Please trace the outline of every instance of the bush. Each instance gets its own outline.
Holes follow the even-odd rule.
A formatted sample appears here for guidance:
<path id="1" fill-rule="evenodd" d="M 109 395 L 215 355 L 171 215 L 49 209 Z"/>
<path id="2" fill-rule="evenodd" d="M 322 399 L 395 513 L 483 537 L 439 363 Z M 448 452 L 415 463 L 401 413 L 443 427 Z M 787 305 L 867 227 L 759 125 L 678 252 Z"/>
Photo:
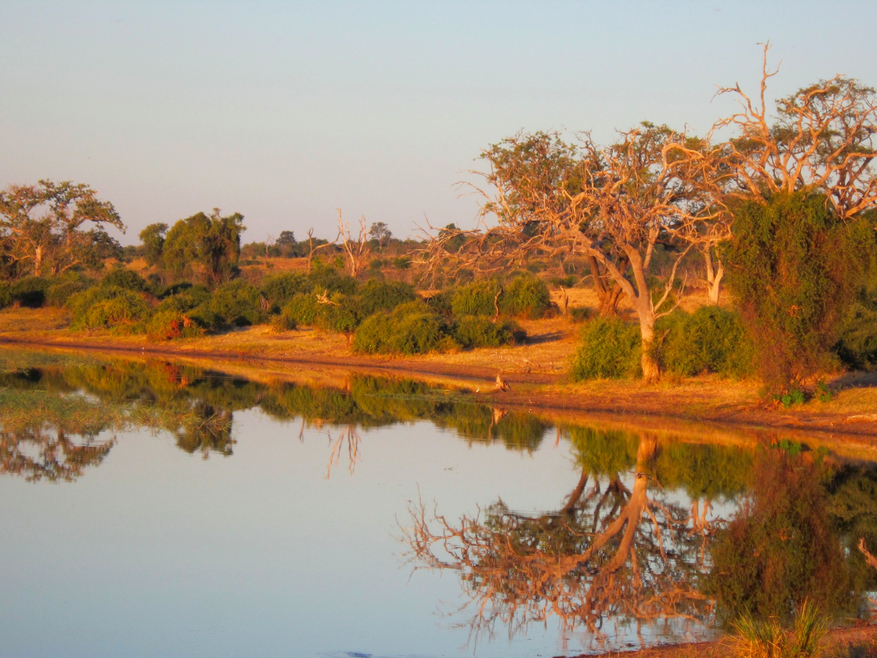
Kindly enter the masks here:
<path id="1" fill-rule="evenodd" d="M 464 316 L 454 326 L 452 330 L 452 336 L 457 343 L 465 349 L 484 347 L 497 347 L 502 345 L 513 344 L 523 340 L 527 334 L 511 321 L 493 321 L 487 318 L 479 316 Z"/>
<path id="2" fill-rule="evenodd" d="M 87 289 L 93 285 L 92 281 L 84 279 L 70 279 L 55 283 L 48 288 L 45 293 L 45 304 L 54 307 L 61 307 L 65 306 L 68 299 L 73 295 Z"/>
<path id="3" fill-rule="evenodd" d="M 297 294 L 310 292 L 313 288 L 313 284 L 303 273 L 287 273 L 275 274 L 265 278 L 262 282 L 260 288 L 261 293 L 270 303 L 273 306 L 281 307 L 285 305 Z"/>
<path id="4" fill-rule="evenodd" d="M 209 304 L 211 297 L 210 291 L 205 287 L 200 285 L 194 286 L 190 286 L 183 288 L 176 286 L 169 289 L 176 291 L 164 297 L 156 309 L 156 312 L 173 311 L 178 313 L 185 314 L 202 305 Z"/>
<path id="5" fill-rule="evenodd" d="M 390 311 L 402 304 L 414 301 L 418 299 L 417 295 L 413 287 L 408 284 L 400 282 L 385 282 L 372 279 L 366 282 L 360 289 L 358 295 L 358 308 L 361 315 L 365 317 L 380 311 Z"/>
<path id="6" fill-rule="evenodd" d="M 221 285 L 213 292 L 208 305 L 209 311 L 219 318 L 222 324 L 237 326 L 247 326 L 261 323 L 267 319 L 267 314 L 262 308 L 259 291 L 251 284 L 241 279 L 237 279 Z"/>
<path id="7" fill-rule="evenodd" d="M 839 357 L 842 363 L 849 368 L 870 371 L 877 370 L 877 285 L 872 284 L 873 289 L 866 289 L 860 292 L 856 301 L 848 311 L 840 327 L 838 343 L 834 346 L 834 351 Z"/>
<path id="8" fill-rule="evenodd" d="M 109 328 L 135 331 L 138 325 L 147 319 L 151 313 L 151 308 L 142 295 L 129 290 L 118 288 L 107 288 L 113 295 L 101 298 L 89 305 L 81 305 L 72 325 L 75 328 L 83 328 L 92 329 Z M 91 291 L 89 290 L 79 295 L 88 295 Z"/>
<path id="9" fill-rule="evenodd" d="M 582 333 L 582 344 L 573 359 L 571 376 L 576 381 L 599 378 L 610 378 L 633 377 L 640 375 L 641 341 L 639 329 L 636 325 L 627 323 L 619 319 L 601 318 L 585 323 Z"/>
<path id="10" fill-rule="evenodd" d="M 354 278 L 341 274 L 335 269 L 331 267 L 315 263 L 313 270 L 308 277 L 311 283 L 310 290 L 315 290 L 328 293 L 338 292 L 349 295 L 355 293 L 358 285 Z"/>
<path id="11" fill-rule="evenodd" d="M 297 325 L 313 326 L 320 312 L 320 305 L 313 294 L 308 294 L 300 293 L 293 296 L 289 303 L 283 308 L 282 313 L 293 319 Z"/>
<path id="12" fill-rule="evenodd" d="M 440 317 L 429 309 L 425 303 L 418 301 L 400 305 L 390 313 L 379 313 L 366 318 L 358 328 L 354 336 L 353 349 L 358 352 L 371 353 L 420 354 L 457 346 L 446 334 L 444 325 Z"/>
<path id="13" fill-rule="evenodd" d="M 352 334 L 359 325 L 361 317 L 357 307 L 357 299 L 338 293 L 336 293 L 329 298 L 329 303 L 318 304 L 316 316 L 314 322 L 315 326 L 323 330 L 348 334 Z"/>
<path id="14" fill-rule="evenodd" d="M 146 280 L 134 271 L 123 268 L 117 268 L 110 271 L 102 280 L 100 285 L 107 286 L 116 287 L 137 292 L 144 292 L 149 289 L 149 285 Z"/>
<path id="15" fill-rule="evenodd" d="M 147 335 L 150 340 L 163 341 L 200 336 L 204 334 L 204 330 L 196 321 L 184 314 L 173 310 L 165 310 L 156 312 L 148 322 L 146 326 Z"/>
<path id="16" fill-rule="evenodd" d="M 498 301 L 497 297 L 501 296 L 502 288 L 496 280 L 489 279 L 474 282 L 459 288 L 452 293 L 451 306 L 453 315 L 460 317 L 469 315 L 476 316 L 492 316 L 496 314 Z"/>
<path id="17" fill-rule="evenodd" d="M 846 224 L 837 218 L 824 196 L 805 192 L 789 195 L 776 195 L 763 205 L 752 201 L 741 204 L 735 211 L 734 237 L 727 247 L 728 284 L 740 303 L 741 314 L 756 344 L 759 373 L 769 392 L 782 393 L 798 386 L 810 376 L 831 365 L 831 347 L 836 344 L 841 321 L 847 313 L 866 271 L 866 265 L 874 248 L 874 230 L 863 220 Z"/>
<path id="18" fill-rule="evenodd" d="M 294 317 L 284 309 L 282 312 L 272 317 L 270 323 L 272 329 L 276 332 L 282 332 L 295 330 L 297 327 L 297 323 Z"/>
<path id="19" fill-rule="evenodd" d="M 13 303 L 18 303 L 21 307 L 36 308 L 42 307 L 45 301 L 46 296 L 46 292 L 52 283 L 50 280 L 39 277 L 27 277 L 11 283 L 9 292 Z"/>
<path id="20" fill-rule="evenodd" d="M 12 298 L 9 284 L 0 280 L 0 308 L 4 308 L 12 303 Z"/>
<path id="21" fill-rule="evenodd" d="M 673 314 L 676 318 L 663 344 L 660 357 L 664 368 L 671 372 L 685 376 L 692 376 L 707 372 L 718 373 L 728 376 L 741 377 L 752 374 L 754 350 L 738 313 L 712 306 L 700 308 L 692 314 Z"/>
<path id="22" fill-rule="evenodd" d="M 500 311 L 508 315 L 533 319 L 542 318 L 551 308 L 550 293 L 545 283 L 537 277 L 532 275 L 521 275 L 513 279 L 505 288 L 499 300 Z"/>

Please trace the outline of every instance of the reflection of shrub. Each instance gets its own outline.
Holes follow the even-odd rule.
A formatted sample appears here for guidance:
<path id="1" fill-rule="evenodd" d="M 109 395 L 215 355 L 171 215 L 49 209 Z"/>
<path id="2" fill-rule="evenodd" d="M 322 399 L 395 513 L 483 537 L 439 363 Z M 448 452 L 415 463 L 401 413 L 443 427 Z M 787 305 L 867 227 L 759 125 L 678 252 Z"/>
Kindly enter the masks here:
<path id="1" fill-rule="evenodd" d="M 502 290 L 498 282 L 494 280 L 481 280 L 461 287 L 454 291 L 451 301 L 452 314 L 459 317 L 467 315 L 484 316 L 492 316 L 496 314 L 496 308 L 498 301 L 497 297 Z"/>
<path id="2" fill-rule="evenodd" d="M 159 341 L 171 340 L 181 338 L 188 338 L 203 335 L 204 331 L 202 327 L 192 319 L 182 313 L 171 310 L 157 311 L 147 324 L 146 329 L 149 339 Z"/>
<path id="3" fill-rule="evenodd" d="M 667 370 L 686 376 L 691 376 L 706 372 L 713 372 L 731 376 L 743 376 L 752 373 L 753 347 L 747 336 L 739 314 L 712 306 L 700 308 L 691 315 L 679 314 L 670 329 L 662 350 L 662 361 Z"/>
<path id="4" fill-rule="evenodd" d="M 390 313 L 378 313 L 367 318 L 356 331 L 353 344 L 354 350 L 366 353 L 382 353 L 419 354 L 451 347 L 455 345 L 445 334 L 440 317 L 431 311 L 425 303 L 417 301 L 401 305 Z"/>
<path id="5" fill-rule="evenodd" d="M 510 321 L 494 321 L 482 316 L 464 316 L 453 327 L 452 336 L 460 346 L 466 349 L 480 347 L 495 347 L 508 344 L 513 344 L 523 339 L 527 335 L 516 324 Z"/>
<path id="6" fill-rule="evenodd" d="M 532 275 L 521 275 L 513 279 L 505 288 L 499 300 L 500 311 L 508 315 L 536 319 L 543 317 L 551 309 L 551 304 L 549 291 L 545 283 L 537 277 Z"/>
<path id="7" fill-rule="evenodd" d="M 638 375 L 640 370 L 641 341 L 638 327 L 618 319 L 598 318 L 584 325 L 582 333 L 582 343 L 573 360 L 571 373 L 574 380 L 581 380 L 599 378 L 615 378 Z"/>
<path id="8" fill-rule="evenodd" d="M 101 281 L 101 285 L 116 287 L 129 290 L 136 292 L 143 292 L 147 290 L 149 286 L 146 280 L 134 271 L 123 268 L 117 268 L 109 272 Z"/>

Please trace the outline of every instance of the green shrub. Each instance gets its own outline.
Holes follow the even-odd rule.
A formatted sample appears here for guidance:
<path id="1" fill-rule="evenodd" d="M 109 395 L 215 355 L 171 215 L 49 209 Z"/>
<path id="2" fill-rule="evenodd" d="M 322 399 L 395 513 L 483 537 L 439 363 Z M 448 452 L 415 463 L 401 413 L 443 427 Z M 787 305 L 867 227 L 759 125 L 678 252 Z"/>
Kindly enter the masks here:
<path id="1" fill-rule="evenodd" d="M 180 312 L 172 310 L 162 310 L 155 313 L 146 324 L 147 335 L 150 340 L 161 341 L 197 337 L 204 334 L 204 328 L 197 322 L 188 316 Z"/>
<path id="2" fill-rule="evenodd" d="M 359 326 L 354 336 L 353 349 L 358 352 L 371 353 L 420 354 L 455 347 L 455 342 L 446 335 L 445 328 L 440 316 L 431 311 L 422 300 L 401 305 L 389 313 L 379 313 L 366 318 Z"/>
<path id="3" fill-rule="evenodd" d="M 266 277 L 262 282 L 260 288 L 261 293 L 269 302 L 272 306 L 283 307 L 297 294 L 311 292 L 313 288 L 313 284 L 305 274 L 287 272 Z"/>
<path id="4" fill-rule="evenodd" d="M 390 311 L 402 304 L 414 301 L 418 299 L 416 292 L 411 285 L 401 282 L 386 282 L 372 279 L 366 282 L 358 291 L 358 309 L 362 316 L 366 317 L 380 311 Z"/>
<path id="5" fill-rule="evenodd" d="M 83 328 L 92 329 L 109 328 L 127 331 L 136 331 L 138 325 L 146 320 L 151 315 L 151 308 L 143 296 L 132 291 L 119 288 L 112 288 L 113 294 L 81 309 L 81 313 L 73 324 L 74 328 Z M 89 291 L 82 293 L 87 295 Z"/>
<path id="6" fill-rule="evenodd" d="M 872 371 L 877 369 L 877 286 L 872 290 L 866 289 L 861 292 L 855 302 L 848 311 L 840 327 L 838 343 L 834 346 L 834 351 L 844 365 L 852 369 Z"/>
<path id="7" fill-rule="evenodd" d="M 283 332 L 295 330 L 297 327 L 297 323 L 294 317 L 285 308 L 280 313 L 272 317 L 270 323 L 272 329 L 276 332 Z"/>
<path id="8" fill-rule="evenodd" d="M 393 259 L 392 263 L 394 268 L 400 270 L 406 270 L 410 268 L 412 264 L 411 257 L 401 256 Z"/>
<path id="9" fill-rule="evenodd" d="M 620 320 L 600 317 L 585 324 L 582 333 L 582 344 L 573 359 L 571 375 L 575 381 L 599 378 L 614 378 L 639 376 L 640 372 L 641 340 L 638 326 Z"/>
<path id="10" fill-rule="evenodd" d="M 348 334 L 352 334 L 359 325 L 361 318 L 358 308 L 358 304 L 355 298 L 339 293 L 335 293 L 328 299 L 329 303 L 318 303 L 314 325 L 323 330 Z"/>
<path id="11" fill-rule="evenodd" d="M 458 344 L 465 349 L 484 347 L 497 347 L 502 345 L 513 344 L 523 340 L 527 335 L 516 324 L 508 320 L 495 322 L 482 316 L 463 316 L 453 327 L 451 335 Z"/>
<path id="12" fill-rule="evenodd" d="M 149 285 L 146 280 L 134 271 L 123 268 L 117 268 L 112 270 L 104 277 L 100 283 L 103 286 L 116 287 L 137 292 L 144 292 L 149 289 Z"/>
<path id="13" fill-rule="evenodd" d="M 769 393 L 781 393 L 800 385 L 809 377 L 832 365 L 831 347 L 837 343 L 841 323 L 848 311 L 862 282 L 874 250 L 874 230 L 863 220 L 846 223 L 839 220 L 823 195 L 802 191 L 789 195 L 775 195 L 765 203 L 745 202 L 735 209 L 734 238 L 729 241 L 725 254 L 728 265 L 728 284 L 739 301 L 742 317 L 756 344 L 758 371 Z"/>
<path id="14" fill-rule="evenodd" d="M 92 281 L 84 279 L 69 279 L 52 284 L 45 292 L 45 305 L 56 307 L 61 307 L 65 306 L 68 299 L 73 295 L 87 289 L 93 285 Z"/>
<path id="15" fill-rule="evenodd" d="M 674 313 L 676 320 L 670 328 L 661 350 L 662 365 L 666 370 L 685 376 L 690 376 L 710 372 L 736 377 L 752 374 L 754 349 L 738 313 L 710 306 L 700 308 L 691 315 Z"/>
<path id="16" fill-rule="evenodd" d="M 342 274 L 335 268 L 315 263 L 313 271 L 307 276 L 311 283 L 310 290 L 316 290 L 320 292 L 330 293 L 337 292 L 350 295 L 355 293 L 358 285 L 355 279 Z"/>
<path id="17" fill-rule="evenodd" d="M 8 283 L 0 281 L 0 308 L 4 308 L 12 304 L 12 299 L 10 287 Z"/>
<path id="18" fill-rule="evenodd" d="M 237 326 L 247 326 L 261 323 L 267 320 L 267 314 L 262 308 L 259 291 L 251 284 L 241 279 L 237 279 L 221 285 L 213 292 L 209 302 L 209 310 L 221 319 L 222 324 Z"/>
<path id="19" fill-rule="evenodd" d="M 512 316 L 536 319 L 544 317 L 551 307 L 550 293 L 544 281 L 533 275 L 520 275 L 513 279 L 505 288 L 499 300 L 499 308 L 502 313 Z"/>
<path id="20" fill-rule="evenodd" d="M 14 282 L 10 286 L 10 293 L 13 303 L 18 303 L 21 307 L 36 308 L 42 307 L 45 301 L 46 292 L 51 285 L 52 281 L 39 277 L 27 277 Z"/>
<path id="21" fill-rule="evenodd" d="M 210 291 L 205 287 L 200 285 L 183 288 L 173 287 L 177 292 L 164 297 L 156 309 L 156 312 L 173 311 L 181 314 L 185 314 L 202 305 L 209 304 L 211 297 Z"/>
<path id="22" fill-rule="evenodd" d="M 289 303 L 284 307 L 282 312 L 294 320 L 298 325 L 313 326 L 320 312 L 320 306 L 314 294 L 308 294 L 300 293 L 293 296 Z"/>
<path id="23" fill-rule="evenodd" d="M 456 289 L 452 294 L 451 307 L 453 315 L 460 317 L 469 315 L 480 316 L 494 316 L 497 310 L 498 298 L 503 291 L 500 285 L 496 280 L 488 279 L 474 282 Z"/>
<path id="24" fill-rule="evenodd" d="M 454 294 L 454 290 L 445 290 L 435 294 L 424 300 L 429 308 L 434 312 L 449 318 L 453 315 L 452 300 Z"/>

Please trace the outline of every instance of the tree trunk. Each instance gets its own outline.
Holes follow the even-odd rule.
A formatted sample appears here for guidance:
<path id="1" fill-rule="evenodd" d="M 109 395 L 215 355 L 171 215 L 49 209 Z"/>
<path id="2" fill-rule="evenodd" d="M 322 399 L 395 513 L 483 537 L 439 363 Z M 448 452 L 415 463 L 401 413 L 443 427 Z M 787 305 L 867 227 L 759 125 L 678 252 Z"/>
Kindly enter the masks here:
<path id="1" fill-rule="evenodd" d="M 706 265 L 706 276 L 709 304 L 718 306 L 721 292 L 721 283 L 724 273 L 724 269 L 722 261 L 718 258 L 716 266 L 714 266 L 710 246 L 703 251 Z"/>
<path id="2" fill-rule="evenodd" d="M 654 383 L 660 378 L 660 370 L 659 363 L 657 358 L 655 340 L 655 318 L 654 313 L 650 308 L 648 311 L 644 310 L 638 312 L 641 335 L 642 352 L 641 357 L 641 364 L 643 375 L 643 380 L 648 383 Z"/>
<path id="3" fill-rule="evenodd" d="M 618 284 L 610 280 L 600 269 L 598 261 L 591 255 L 588 260 L 589 266 L 594 284 L 594 289 L 598 299 L 598 310 L 601 316 L 606 317 L 616 317 L 618 313 L 618 305 L 622 296 L 623 292 Z"/>
<path id="4" fill-rule="evenodd" d="M 34 254 L 34 276 L 40 277 L 42 271 L 43 249 L 42 245 L 37 245 Z"/>

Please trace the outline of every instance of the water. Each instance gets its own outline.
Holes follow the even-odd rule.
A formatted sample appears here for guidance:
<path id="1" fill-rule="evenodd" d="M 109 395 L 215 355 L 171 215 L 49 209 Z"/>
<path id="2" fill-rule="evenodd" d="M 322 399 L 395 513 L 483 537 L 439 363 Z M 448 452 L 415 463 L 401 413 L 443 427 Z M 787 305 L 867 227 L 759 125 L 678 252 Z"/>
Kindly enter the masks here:
<path id="1" fill-rule="evenodd" d="M 706 637 L 734 606 L 783 606 L 752 593 L 766 589 L 735 546 L 758 552 L 790 586 L 776 596 L 794 598 L 797 585 L 848 611 L 858 608 L 875 581 L 852 546 L 862 534 L 877 548 L 877 481 L 872 466 L 794 444 L 758 449 L 742 438 L 735 446 L 695 442 L 644 427 L 623 429 L 570 421 L 559 428 L 543 419 L 477 406 L 466 393 L 434 390 L 415 382 L 350 376 L 341 388 L 315 388 L 278 381 L 258 382 L 158 361 L 72 359 L 43 354 L 0 354 L 0 517 L 5 528 L 0 543 L 0 656 L 509 656 L 553 656 Z M 819 576 L 827 570 L 842 575 L 842 582 Z M 818 519 L 797 508 L 816 509 Z"/>

